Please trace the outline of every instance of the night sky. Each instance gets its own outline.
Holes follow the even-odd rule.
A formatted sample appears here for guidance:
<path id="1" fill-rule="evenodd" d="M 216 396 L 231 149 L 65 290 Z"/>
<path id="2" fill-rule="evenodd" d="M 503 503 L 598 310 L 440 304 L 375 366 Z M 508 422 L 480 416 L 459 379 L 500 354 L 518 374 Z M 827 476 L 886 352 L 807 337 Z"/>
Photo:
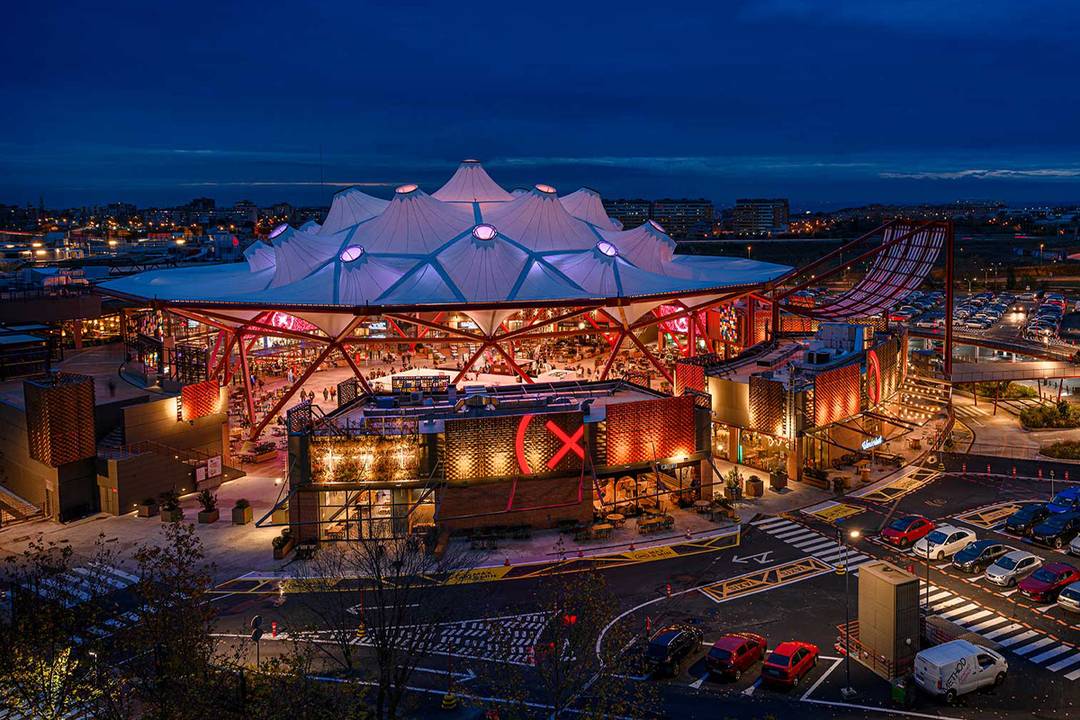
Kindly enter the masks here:
<path id="1" fill-rule="evenodd" d="M 220 200 L 325 204 L 336 185 L 369 184 L 376 195 L 409 180 L 434 190 L 464 156 L 481 158 L 495 179 L 508 187 L 546 181 L 565 193 L 587 184 L 607 196 L 703 196 L 725 204 L 745 195 L 789 196 L 797 208 L 825 208 L 871 201 L 941 201 L 984 197 L 1014 202 L 1080 200 L 1080 2 L 1031 0 L 772 0 L 697 3 L 571 2 L 233 2 L 110 2 L 22 2 L 5 5 L 7 32 L 0 46 L 0 84 L 6 104 L 0 118 L 0 203 L 45 201 L 51 207 L 115 201 L 167 205 L 206 195 Z"/>

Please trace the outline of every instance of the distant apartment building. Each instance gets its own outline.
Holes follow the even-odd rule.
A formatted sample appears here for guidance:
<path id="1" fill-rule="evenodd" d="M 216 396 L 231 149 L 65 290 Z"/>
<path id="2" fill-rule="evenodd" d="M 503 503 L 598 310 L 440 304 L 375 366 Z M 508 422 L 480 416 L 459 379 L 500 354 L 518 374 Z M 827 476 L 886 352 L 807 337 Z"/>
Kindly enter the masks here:
<path id="1" fill-rule="evenodd" d="M 714 215 L 714 208 L 712 202 L 704 199 L 661 199 L 652 201 L 639 199 L 604 200 L 605 210 L 609 216 L 621 222 L 625 228 L 634 228 L 651 219 L 660 225 L 669 236 L 680 239 L 705 236 L 711 231 Z"/>
<path id="2" fill-rule="evenodd" d="M 733 224 L 736 234 L 750 236 L 770 236 L 787 230 L 789 219 L 789 202 L 786 198 L 776 199 L 758 199 L 737 199 L 733 216 Z"/>

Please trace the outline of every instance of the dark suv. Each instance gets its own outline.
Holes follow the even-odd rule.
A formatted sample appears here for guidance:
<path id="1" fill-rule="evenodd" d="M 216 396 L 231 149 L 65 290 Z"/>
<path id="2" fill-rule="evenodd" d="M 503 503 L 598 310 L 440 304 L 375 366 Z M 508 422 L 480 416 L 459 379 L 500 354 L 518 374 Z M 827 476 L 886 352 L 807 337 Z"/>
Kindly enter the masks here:
<path id="1" fill-rule="evenodd" d="M 1047 519 L 1033 528 L 1029 539 L 1036 543 L 1060 549 L 1068 545 L 1071 539 L 1080 534 L 1080 512 L 1065 512 L 1051 514 Z"/>
<path id="2" fill-rule="evenodd" d="M 676 674 L 680 664 L 684 659 L 701 646 L 703 638 L 703 634 L 701 630 L 690 625 L 678 624 L 664 627 L 655 633 L 650 639 L 645 652 L 645 661 L 658 672 Z"/>
<path id="3" fill-rule="evenodd" d="M 1029 535 L 1033 527 L 1040 523 L 1049 516 L 1050 512 L 1044 503 L 1033 503 L 1022 507 L 1007 518 L 1004 529 L 1008 532 L 1023 536 Z"/>

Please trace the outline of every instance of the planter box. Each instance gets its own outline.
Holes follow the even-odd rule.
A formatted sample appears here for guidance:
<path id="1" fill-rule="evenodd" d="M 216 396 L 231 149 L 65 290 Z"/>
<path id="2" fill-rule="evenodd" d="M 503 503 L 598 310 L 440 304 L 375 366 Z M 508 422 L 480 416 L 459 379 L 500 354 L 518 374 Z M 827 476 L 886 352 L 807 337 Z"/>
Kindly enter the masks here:
<path id="1" fill-rule="evenodd" d="M 257 464 L 269 461 L 276 459 L 277 455 L 276 449 L 264 453 L 253 455 L 253 463 Z"/>
<path id="2" fill-rule="evenodd" d="M 295 539 L 290 537 L 283 545 L 274 547 L 273 552 L 273 558 L 276 560 L 284 559 L 292 550 L 295 545 Z"/>
<path id="3" fill-rule="evenodd" d="M 289 511 L 287 507 L 275 509 L 272 513 L 271 518 L 273 524 L 285 524 L 289 522 Z"/>
<path id="4" fill-rule="evenodd" d="M 183 510 L 179 508 L 175 510 L 167 510 L 163 509 L 160 511 L 161 521 L 164 522 L 179 522 L 183 520 Z"/>
<path id="5" fill-rule="evenodd" d="M 253 518 L 253 510 L 250 506 L 242 508 L 234 507 L 232 510 L 232 523 L 238 525 L 243 525 L 251 523 Z"/>
<path id="6" fill-rule="evenodd" d="M 764 482 L 759 478 L 748 478 L 745 482 L 745 496 L 756 498 L 762 496 L 764 492 Z"/>
<path id="7" fill-rule="evenodd" d="M 156 504 L 150 505 L 140 504 L 138 508 L 138 517 L 147 518 L 153 517 L 157 515 L 159 511 L 159 506 Z"/>
<path id="8" fill-rule="evenodd" d="M 731 501 L 736 501 L 741 499 L 741 493 L 739 487 L 729 487 L 725 486 L 724 491 L 724 499 Z"/>
<path id="9" fill-rule="evenodd" d="M 770 488 L 775 491 L 785 489 L 788 483 L 788 478 L 786 474 L 781 475 L 773 473 L 774 474 L 770 474 Z"/>
<path id="10" fill-rule="evenodd" d="M 198 522 L 204 524 L 214 523 L 218 521 L 219 517 L 219 510 L 216 509 L 211 511 L 200 511 L 198 514 Z"/>

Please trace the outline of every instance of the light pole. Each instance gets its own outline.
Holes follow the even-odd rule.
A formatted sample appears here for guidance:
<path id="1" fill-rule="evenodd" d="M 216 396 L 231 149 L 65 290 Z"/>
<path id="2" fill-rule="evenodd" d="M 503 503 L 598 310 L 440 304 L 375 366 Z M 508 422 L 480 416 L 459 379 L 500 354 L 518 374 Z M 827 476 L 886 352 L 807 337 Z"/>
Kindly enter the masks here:
<path id="1" fill-rule="evenodd" d="M 843 564 L 845 579 L 844 600 L 845 616 L 844 648 L 846 680 L 845 687 L 841 689 L 841 695 L 846 701 L 857 693 L 851 685 L 850 664 L 850 611 L 849 604 L 850 574 L 848 550 L 847 544 L 843 541 L 842 528 L 837 526 L 837 541 L 843 553 Z M 861 535 L 860 530 L 854 529 L 848 532 L 848 537 L 853 541 L 858 539 Z"/>
<path id="2" fill-rule="evenodd" d="M 746 250 L 747 248 L 747 258 L 749 259 L 751 256 L 751 250 L 752 246 L 751 245 L 747 245 Z"/>

